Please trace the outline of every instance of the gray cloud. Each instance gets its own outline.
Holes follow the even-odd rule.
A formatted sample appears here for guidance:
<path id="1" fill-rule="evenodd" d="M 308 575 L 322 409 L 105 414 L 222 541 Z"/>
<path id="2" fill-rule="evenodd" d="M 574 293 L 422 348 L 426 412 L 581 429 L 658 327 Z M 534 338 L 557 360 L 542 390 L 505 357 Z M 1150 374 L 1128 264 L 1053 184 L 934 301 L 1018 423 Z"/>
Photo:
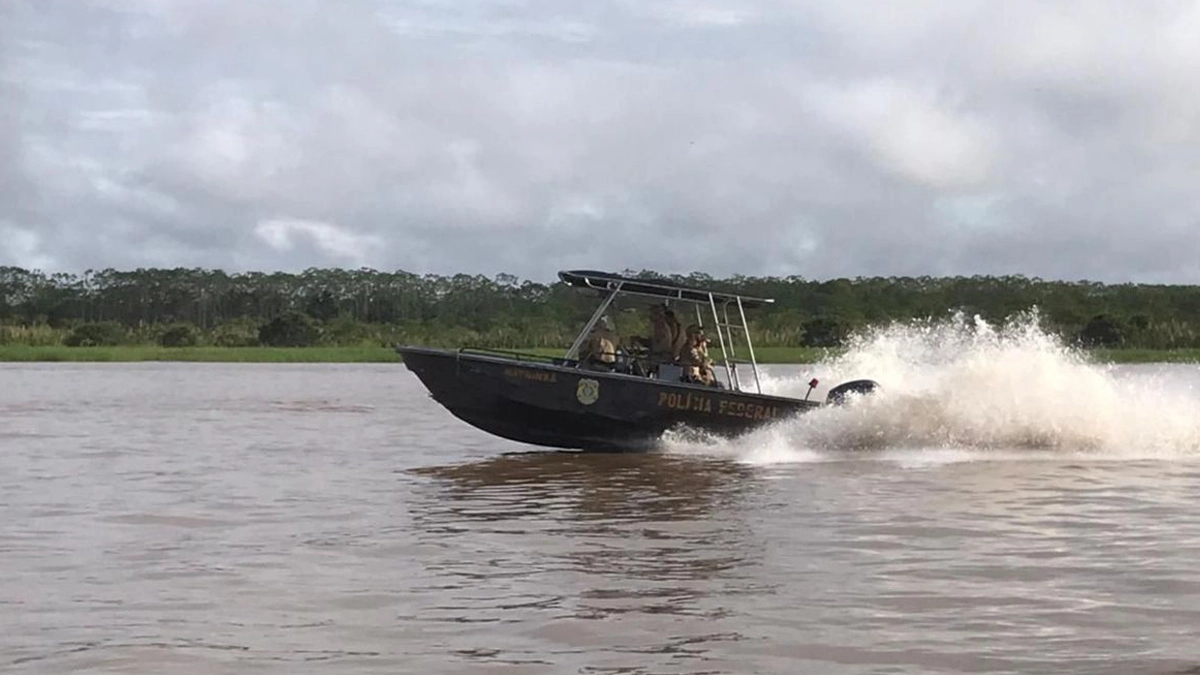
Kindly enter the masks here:
<path id="1" fill-rule="evenodd" d="M 456 3 L 365 0 L 331 5 L 313 0 L 91 0 L 25 0 L 0 8 L 0 263 L 61 269 L 150 265 L 265 269 L 363 265 L 420 272 L 506 272 L 541 279 L 572 266 L 808 276 L 1019 273 L 1050 278 L 1198 282 L 1200 98 L 1200 8 L 1185 2 L 915 0 L 910 3 L 749 0 Z"/>

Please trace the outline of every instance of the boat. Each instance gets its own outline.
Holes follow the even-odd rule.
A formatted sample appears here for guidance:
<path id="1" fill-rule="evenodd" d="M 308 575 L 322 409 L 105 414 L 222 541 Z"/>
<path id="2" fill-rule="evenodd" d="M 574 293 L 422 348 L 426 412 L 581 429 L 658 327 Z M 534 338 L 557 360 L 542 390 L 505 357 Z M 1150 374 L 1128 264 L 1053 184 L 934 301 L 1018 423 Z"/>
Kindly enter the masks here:
<path id="1" fill-rule="evenodd" d="M 417 376 L 435 400 L 459 420 L 495 436 L 536 446 L 594 452 L 646 451 L 655 449 L 669 430 L 688 430 L 718 437 L 733 437 L 786 418 L 875 392 L 879 384 L 869 379 L 851 380 L 831 389 L 823 401 L 809 398 L 819 381 L 812 379 L 804 399 L 764 393 L 746 313 L 769 304 L 774 300 L 688 286 L 667 280 L 639 278 L 592 270 L 567 270 L 557 274 L 564 284 L 596 293 L 601 301 L 563 356 L 550 356 L 514 351 L 465 347 L 454 349 L 396 345 L 405 367 Z M 599 355 L 588 349 L 590 336 L 602 331 L 617 299 L 677 312 L 694 312 L 694 326 L 713 331 L 719 351 L 701 382 L 694 371 L 669 358 L 654 357 L 646 339 L 620 340 L 616 349 Z"/>

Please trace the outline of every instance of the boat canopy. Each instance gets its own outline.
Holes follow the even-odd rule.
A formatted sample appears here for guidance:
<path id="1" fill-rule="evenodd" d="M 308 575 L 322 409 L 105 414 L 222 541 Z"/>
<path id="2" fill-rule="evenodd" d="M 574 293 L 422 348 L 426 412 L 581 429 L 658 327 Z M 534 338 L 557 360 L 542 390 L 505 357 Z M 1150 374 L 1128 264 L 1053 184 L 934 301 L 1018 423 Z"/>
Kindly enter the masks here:
<path id="1" fill-rule="evenodd" d="M 743 308 L 750 309 L 773 303 L 774 299 L 758 298 L 689 287 L 667 280 L 628 277 L 600 271 L 580 270 L 572 270 L 558 272 L 559 279 L 572 286 L 594 289 L 606 293 L 618 291 L 622 294 L 636 295 L 664 299 L 670 299 L 708 305 L 712 303 L 720 304 L 741 302 Z"/>
<path id="2" fill-rule="evenodd" d="M 597 271 L 573 270 L 559 272 L 559 278 L 568 285 L 595 290 L 606 296 L 565 354 L 567 360 L 577 359 L 581 348 L 588 335 L 618 295 L 629 295 L 687 302 L 695 304 L 697 325 L 703 325 L 705 313 L 709 315 L 721 352 L 721 359 L 730 388 L 740 391 L 744 390 L 737 368 L 738 363 L 750 365 L 755 390 L 761 394 L 761 383 L 745 310 L 773 303 L 773 299 L 757 298 L 685 286 L 668 280 L 638 278 Z M 748 358 L 742 358 L 739 353 L 738 342 L 747 353 Z"/>

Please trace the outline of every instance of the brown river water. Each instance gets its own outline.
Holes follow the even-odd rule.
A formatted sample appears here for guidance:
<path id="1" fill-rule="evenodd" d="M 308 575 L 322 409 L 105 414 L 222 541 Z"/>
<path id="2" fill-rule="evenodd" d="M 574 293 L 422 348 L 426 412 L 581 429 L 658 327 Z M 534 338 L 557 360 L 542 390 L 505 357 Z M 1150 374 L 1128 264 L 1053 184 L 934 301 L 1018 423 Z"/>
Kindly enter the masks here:
<path id="1" fill-rule="evenodd" d="M 1088 673 L 1200 673 L 1200 392 L 1197 366 L 1089 367 L 1026 345 L 999 357 L 975 346 L 944 356 L 940 365 L 909 368 L 875 358 L 885 390 L 876 398 L 842 410 L 820 411 L 733 442 L 669 437 L 658 453 L 624 456 L 547 452 L 489 437 L 451 418 L 401 365 L 0 364 L 0 672 L 23 673 Z M 785 393 L 811 377 L 812 367 L 768 367 L 768 386 Z"/>

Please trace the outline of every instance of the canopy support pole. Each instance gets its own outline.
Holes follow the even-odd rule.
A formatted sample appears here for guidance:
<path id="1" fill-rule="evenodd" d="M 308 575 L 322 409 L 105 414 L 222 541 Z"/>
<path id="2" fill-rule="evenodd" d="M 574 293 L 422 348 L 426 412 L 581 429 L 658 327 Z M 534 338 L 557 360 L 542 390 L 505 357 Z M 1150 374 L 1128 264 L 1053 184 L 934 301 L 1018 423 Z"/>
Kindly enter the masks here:
<path id="1" fill-rule="evenodd" d="M 620 291 L 622 283 L 618 282 L 603 303 L 599 306 L 567 352 L 564 358 L 568 360 L 576 360 L 580 348 L 595 325 L 608 309 L 617 295 Z"/>

